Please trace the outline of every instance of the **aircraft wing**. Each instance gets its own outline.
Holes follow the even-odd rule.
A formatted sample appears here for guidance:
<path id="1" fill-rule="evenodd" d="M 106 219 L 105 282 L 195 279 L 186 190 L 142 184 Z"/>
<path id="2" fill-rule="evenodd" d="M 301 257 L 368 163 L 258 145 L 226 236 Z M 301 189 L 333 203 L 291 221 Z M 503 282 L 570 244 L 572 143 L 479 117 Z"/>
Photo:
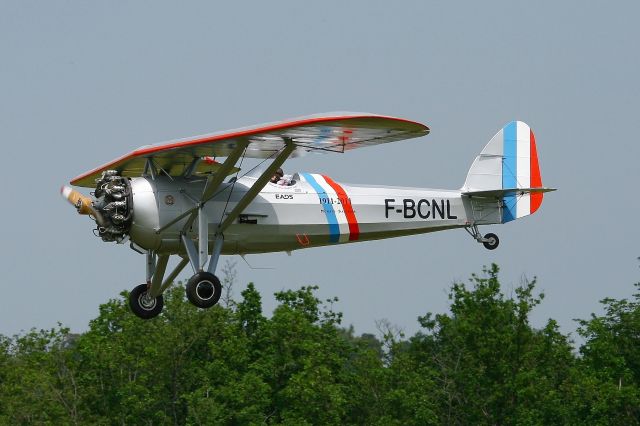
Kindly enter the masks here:
<path id="1" fill-rule="evenodd" d="M 429 133 L 429 128 L 423 124 L 403 119 L 365 113 L 339 112 L 307 116 L 294 119 L 172 141 L 164 143 L 144 146 L 97 168 L 84 173 L 70 181 L 73 186 L 93 187 L 96 180 L 104 170 L 113 169 L 118 170 L 122 176 L 136 177 L 143 174 L 148 158 L 152 158 L 154 165 L 171 176 L 179 176 L 191 167 L 196 175 L 215 171 L 220 165 L 214 158 L 226 157 L 232 153 L 240 141 L 248 141 L 245 157 L 254 158 L 268 158 L 273 157 L 284 148 L 287 140 L 295 144 L 295 149 L 290 156 L 297 156 L 310 151 L 343 153 L 352 149 L 423 136 Z"/>

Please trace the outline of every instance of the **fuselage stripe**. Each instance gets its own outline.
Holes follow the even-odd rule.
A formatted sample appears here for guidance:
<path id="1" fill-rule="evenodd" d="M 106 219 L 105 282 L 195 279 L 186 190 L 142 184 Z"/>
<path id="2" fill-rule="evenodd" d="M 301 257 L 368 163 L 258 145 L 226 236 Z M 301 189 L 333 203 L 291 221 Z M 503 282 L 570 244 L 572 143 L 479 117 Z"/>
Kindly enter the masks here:
<path id="1" fill-rule="evenodd" d="M 322 175 L 325 180 L 331 187 L 336 193 L 345 213 L 347 220 L 349 228 L 349 241 L 355 241 L 359 239 L 359 226 L 350 200 L 348 196 L 342 187 L 328 176 Z"/>
<path id="2" fill-rule="evenodd" d="M 314 178 L 310 173 L 302 173 L 302 175 L 305 179 L 313 188 L 316 192 L 321 203 L 329 226 L 329 241 L 333 243 L 339 242 L 340 232 L 337 218 L 333 207 L 330 203 L 324 202 L 323 198 L 326 200 L 330 198 L 326 192 Z"/>

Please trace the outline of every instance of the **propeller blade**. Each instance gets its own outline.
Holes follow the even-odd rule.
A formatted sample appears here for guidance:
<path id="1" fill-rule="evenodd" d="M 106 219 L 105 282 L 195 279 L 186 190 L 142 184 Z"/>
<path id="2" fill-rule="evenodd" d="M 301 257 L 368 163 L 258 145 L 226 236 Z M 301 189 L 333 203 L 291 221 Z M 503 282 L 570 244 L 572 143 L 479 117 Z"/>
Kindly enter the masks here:
<path id="1" fill-rule="evenodd" d="M 104 226 L 104 221 L 101 214 L 93 207 L 91 198 L 83 195 L 70 187 L 65 185 L 61 189 L 61 193 L 62 197 L 68 200 L 76 209 L 79 214 L 92 216 L 100 226 Z"/>

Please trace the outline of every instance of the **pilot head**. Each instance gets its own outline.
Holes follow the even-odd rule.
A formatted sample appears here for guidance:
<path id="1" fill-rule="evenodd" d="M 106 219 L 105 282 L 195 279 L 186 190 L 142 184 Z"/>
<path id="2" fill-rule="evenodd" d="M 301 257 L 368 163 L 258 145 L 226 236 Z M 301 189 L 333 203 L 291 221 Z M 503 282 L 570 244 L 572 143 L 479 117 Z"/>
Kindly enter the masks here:
<path id="1" fill-rule="evenodd" d="M 284 175 L 283 170 L 280 168 L 278 168 L 275 173 L 272 177 L 270 181 L 273 183 L 277 183 Z"/>

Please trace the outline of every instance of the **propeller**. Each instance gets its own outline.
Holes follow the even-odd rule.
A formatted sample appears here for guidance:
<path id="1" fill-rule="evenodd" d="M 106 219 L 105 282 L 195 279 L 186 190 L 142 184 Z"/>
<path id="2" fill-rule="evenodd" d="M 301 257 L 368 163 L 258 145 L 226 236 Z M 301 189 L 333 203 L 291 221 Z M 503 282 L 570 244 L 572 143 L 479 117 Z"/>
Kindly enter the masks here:
<path id="1" fill-rule="evenodd" d="M 61 193 L 62 197 L 68 200 L 76 209 L 79 214 L 92 216 L 99 226 L 105 226 L 105 221 L 100 212 L 93 207 L 92 201 L 91 197 L 86 196 L 66 185 L 61 187 Z"/>

